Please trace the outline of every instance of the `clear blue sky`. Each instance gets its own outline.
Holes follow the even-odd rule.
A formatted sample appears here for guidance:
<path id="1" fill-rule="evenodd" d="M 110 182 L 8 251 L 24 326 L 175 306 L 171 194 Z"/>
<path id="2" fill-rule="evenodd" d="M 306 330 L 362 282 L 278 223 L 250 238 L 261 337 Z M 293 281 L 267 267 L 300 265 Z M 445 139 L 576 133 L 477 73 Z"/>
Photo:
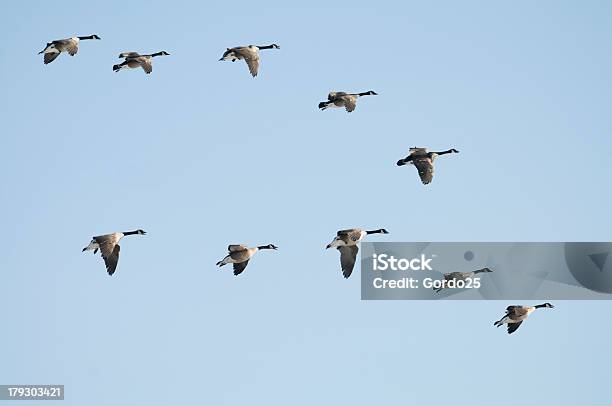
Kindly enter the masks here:
<path id="1" fill-rule="evenodd" d="M 608 404 L 612 304 L 605 302 L 558 302 L 556 309 L 535 314 L 512 337 L 491 326 L 509 302 L 360 302 L 359 276 L 342 279 L 337 253 L 323 250 L 337 229 L 348 227 L 387 228 L 391 234 L 377 237 L 380 241 L 605 241 L 611 240 L 611 28 L 612 5 L 606 1 L 309 2 L 293 7 L 284 2 L 37 2 L 5 3 L 0 14 L 0 107 L 2 126 L 0 141 L 1 283 L 0 383 L 63 383 L 68 405 L 202 404 L 209 405 L 475 405 Z M 95 234 L 143 228 L 150 234 L 125 238 L 117 273 L 110 279 L 100 258 L 80 251 Z M 433 184 L 421 186 L 414 168 L 394 165 L 414 145 L 435 149 L 458 148 L 461 154 L 439 158 Z M 281 249 L 258 254 L 240 278 L 214 267 L 231 242 L 251 245 L 273 243 Z M 282 49 L 262 52 L 260 76 L 252 79 L 243 63 L 217 62 L 226 47 L 275 42 Z M 63 55 L 46 67 L 38 53 L 48 40 L 96 33 L 103 40 L 83 42 L 76 57 Z M 111 72 L 119 51 L 168 51 L 172 56 L 156 59 L 151 76 L 139 71 Z M 316 109 L 330 90 L 362 91 L 373 89 L 380 95 L 361 100 L 354 114 Z"/>

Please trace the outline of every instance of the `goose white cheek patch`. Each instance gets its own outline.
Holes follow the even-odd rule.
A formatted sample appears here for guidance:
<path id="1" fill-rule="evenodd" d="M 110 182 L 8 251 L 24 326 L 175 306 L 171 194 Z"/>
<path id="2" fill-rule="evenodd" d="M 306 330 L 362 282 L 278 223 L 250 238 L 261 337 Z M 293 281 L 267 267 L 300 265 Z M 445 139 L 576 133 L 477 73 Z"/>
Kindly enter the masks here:
<path id="1" fill-rule="evenodd" d="M 468 300 L 518 300 L 541 299 L 572 300 L 597 299 L 601 300 L 612 299 L 612 242 L 569 242 L 535 243 L 523 242 L 475 243 L 423 242 L 401 243 L 362 242 L 359 261 L 361 265 L 361 300 L 430 300 L 445 299 Z"/>

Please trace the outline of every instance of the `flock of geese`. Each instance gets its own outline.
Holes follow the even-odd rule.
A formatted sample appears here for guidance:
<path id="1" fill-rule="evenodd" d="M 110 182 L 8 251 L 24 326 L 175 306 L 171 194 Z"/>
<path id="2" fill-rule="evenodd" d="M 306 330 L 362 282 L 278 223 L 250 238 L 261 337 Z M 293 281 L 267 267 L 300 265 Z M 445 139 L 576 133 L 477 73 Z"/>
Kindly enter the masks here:
<path id="1" fill-rule="evenodd" d="M 387 229 L 365 230 L 356 228 L 338 231 L 331 243 L 326 248 L 336 248 L 340 254 L 340 265 L 344 277 L 349 279 L 354 268 L 359 249 L 358 244 L 369 234 L 388 234 Z M 130 235 L 145 235 L 146 231 L 139 229 L 134 231 L 118 232 L 93 237 L 90 243 L 82 251 L 91 251 L 95 254 L 100 251 L 108 274 L 112 276 L 117 268 L 120 250 L 119 243 L 123 237 Z M 433 182 L 434 162 L 438 156 L 460 152 L 453 148 L 444 151 L 430 152 L 425 148 L 414 147 L 409 149 L 409 156 L 396 162 L 398 166 L 411 165 L 415 166 L 421 181 L 425 185 Z M 234 276 L 240 275 L 245 269 L 252 257 L 261 250 L 278 250 L 277 246 L 273 244 L 251 247 L 241 244 L 230 244 L 228 248 L 228 254 L 215 265 L 222 267 L 227 264 L 232 264 Z M 259 50 L 280 49 L 277 44 L 259 46 L 252 45 L 227 48 L 219 61 L 231 61 L 244 60 L 252 77 L 258 76 L 260 65 Z M 73 56 L 77 54 L 80 42 L 86 40 L 101 40 L 97 34 L 86 36 L 76 36 L 49 42 L 41 52 L 45 65 L 55 61 L 62 52 Z M 171 55 L 164 50 L 150 54 L 142 54 L 132 51 L 119 53 L 119 58 L 124 61 L 113 65 L 113 71 L 118 72 L 125 69 L 142 68 L 146 74 L 152 74 L 154 57 Z M 326 100 L 318 104 L 319 109 L 324 110 L 331 108 L 343 108 L 349 113 L 355 110 L 359 97 L 378 95 L 374 90 L 364 92 L 352 93 L 331 91 Z M 553 307 L 549 302 L 534 306 L 515 305 L 507 307 L 505 316 L 493 324 L 498 327 L 507 324 L 509 335 L 517 330 L 523 321 L 536 309 Z M 445 280 L 456 279 L 468 279 L 481 272 L 492 272 L 487 268 L 471 272 L 455 272 L 443 275 Z"/>

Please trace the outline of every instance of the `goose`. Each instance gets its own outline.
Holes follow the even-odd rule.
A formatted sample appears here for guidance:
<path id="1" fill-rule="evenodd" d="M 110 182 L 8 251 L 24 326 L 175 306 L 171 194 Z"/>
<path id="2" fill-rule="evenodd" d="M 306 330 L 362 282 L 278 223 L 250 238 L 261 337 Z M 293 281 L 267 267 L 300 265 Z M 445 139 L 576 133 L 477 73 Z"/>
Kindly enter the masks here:
<path id="1" fill-rule="evenodd" d="M 228 246 L 228 255 L 220 261 L 215 264 L 220 267 L 230 263 L 233 264 L 234 275 L 237 276 L 243 272 L 254 254 L 260 250 L 269 249 L 277 250 L 279 248 L 273 244 L 270 244 L 262 246 L 258 246 L 250 248 L 241 244 L 233 244 Z"/>
<path id="2" fill-rule="evenodd" d="M 508 306 L 506 310 L 506 314 L 499 320 L 494 323 L 495 326 L 498 327 L 504 324 L 508 324 L 507 328 L 508 334 L 511 334 L 517 330 L 525 319 L 533 312 L 537 309 L 542 308 L 555 308 L 552 304 L 549 303 L 539 304 L 540 305 L 530 306 L 516 305 Z"/>
<path id="3" fill-rule="evenodd" d="M 102 39 L 97 35 L 94 35 L 84 36 L 77 36 L 65 39 L 55 40 L 46 44 L 46 48 L 41 51 L 37 54 L 44 54 L 44 64 L 48 64 L 55 60 L 61 52 L 66 52 L 73 57 L 78 51 L 78 45 L 81 40 L 98 40 Z"/>
<path id="4" fill-rule="evenodd" d="M 123 52 L 119 54 L 119 58 L 126 58 L 123 62 L 119 64 L 113 65 L 113 71 L 118 72 L 123 69 L 134 68 L 140 67 L 144 70 L 146 74 L 150 74 L 152 71 L 152 59 L 157 56 L 166 56 L 170 54 L 165 51 L 162 51 L 151 54 L 141 55 L 136 52 Z"/>
<path id="5" fill-rule="evenodd" d="M 402 166 L 408 164 L 408 163 L 414 165 L 417 169 L 421 180 L 423 184 L 428 184 L 432 181 L 434 169 L 434 161 L 438 156 L 451 153 L 459 153 L 459 151 L 455 149 L 450 149 L 445 151 L 435 152 L 427 152 L 427 148 L 420 148 L 414 147 L 409 149 L 409 156 L 396 162 L 398 166 Z"/>
<path id="6" fill-rule="evenodd" d="M 134 231 L 119 232 L 98 236 L 94 236 L 88 246 L 82 249 L 82 252 L 93 250 L 95 255 L 99 249 L 101 251 L 101 255 L 104 260 L 107 272 L 111 277 L 115 272 L 119 257 L 120 247 L 118 243 L 124 236 L 131 235 L 146 235 L 145 231 L 139 229 Z"/>
<path id="7" fill-rule="evenodd" d="M 328 101 L 320 102 L 318 106 L 320 110 L 325 110 L 328 108 L 340 108 L 344 107 L 347 112 L 351 112 L 355 110 L 357 100 L 359 97 L 371 95 L 379 95 L 375 92 L 371 90 L 366 92 L 348 94 L 344 92 L 330 92 L 328 95 Z"/>
<path id="8" fill-rule="evenodd" d="M 257 46 L 253 45 L 236 47 L 232 48 L 227 48 L 223 55 L 218 61 L 226 61 L 231 60 L 233 63 L 237 60 L 245 60 L 245 61 L 252 76 L 255 77 L 258 75 L 259 65 L 259 50 L 266 49 L 281 49 L 277 44 L 273 44 L 265 46 Z"/>
<path id="9" fill-rule="evenodd" d="M 326 249 L 333 248 L 337 248 L 340 252 L 340 262 L 344 278 L 349 278 L 353 270 L 356 261 L 356 257 L 359 250 L 357 244 L 364 239 L 366 235 L 375 234 L 388 234 L 387 230 L 382 228 L 375 230 L 367 231 L 356 228 L 338 231 L 336 236 L 331 243 L 326 246 Z"/>
<path id="10" fill-rule="evenodd" d="M 465 281 L 473 278 L 476 274 L 494 272 L 489 268 L 486 267 L 484 268 L 469 272 L 453 272 L 443 274 L 445 284 L 448 281 Z M 445 288 L 444 283 L 441 287 L 437 288 L 433 288 L 436 293 L 439 292 Z"/>

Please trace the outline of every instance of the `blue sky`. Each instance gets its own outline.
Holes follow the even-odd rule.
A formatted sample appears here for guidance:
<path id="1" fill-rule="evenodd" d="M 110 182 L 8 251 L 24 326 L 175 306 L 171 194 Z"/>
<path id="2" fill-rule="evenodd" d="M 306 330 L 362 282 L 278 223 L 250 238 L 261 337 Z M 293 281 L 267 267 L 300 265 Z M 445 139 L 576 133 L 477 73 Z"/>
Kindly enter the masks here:
<path id="1" fill-rule="evenodd" d="M 536 314 L 512 337 L 491 326 L 508 302 L 361 302 L 358 276 L 343 280 L 336 253 L 323 250 L 338 228 L 388 228 L 379 241 L 610 241 L 611 110 L 611 5 L 605 1 L 423 2 L 309 2 L 298 7 L 282 2 L 39 2 L 6 3 L 0 16 L 0 75 L 2 126 L 0 141 L 0 211 L 2 215 L 0 306 L 5 310 L 0 347 L 0 383 L 65 383 L 67 405 L 196 404 L 235 405 L 433 404 L 605 404 L 612 329 L 606 321 L 612 308 L 608 302 L 558 302 L 556 309 Z M 109 278 L 100 258 L 81 251 L 93 235 L 142 227 L 149 235 L 125 238 L 116 275 Z M 434 182 L 425 188 L 413 168 L 394 165 L 414 145 L 437 149 L 457 148 L 462 153 L 438 159 Z M 229 243 L 277 244 L 279 251 L 259 253 L 240 278 L 214 268 Z M 252 79 L 243 63 L 217 62 L 226 46 L 279 43 L 281 50 L 263 51 L 259 77 Z M 96 33 L 103 40 L 83 42 L 76 57 L 63 55 L 46 67 L 38 53 L 48 40 Z M 120 51 L 154 52 L 163 50 L 172 55 L 155 60 L 151 76 L 139 71 L 111 72 Z M 316 109 L 330 90 L 363 91 L 373 89 L 379 96 L 361 99 L 355 112 Z"/>

